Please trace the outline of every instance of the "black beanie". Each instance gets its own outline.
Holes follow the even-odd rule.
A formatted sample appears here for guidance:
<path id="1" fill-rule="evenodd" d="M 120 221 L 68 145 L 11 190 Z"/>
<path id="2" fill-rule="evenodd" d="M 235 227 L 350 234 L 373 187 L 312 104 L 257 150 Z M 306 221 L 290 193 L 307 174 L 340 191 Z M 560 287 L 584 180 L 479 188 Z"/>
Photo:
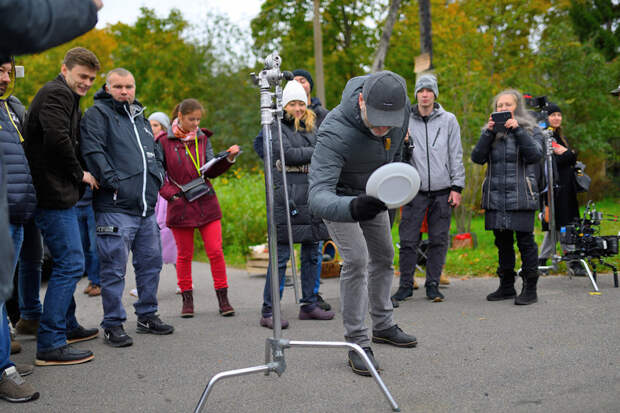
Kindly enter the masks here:
<path id="1" fill-rule="evenodd" d="M 8 55 L 0 52 L 0 65 L 7 63 L 13 62 L 12 61 L 12 59 L 11 55 Z"/>
<path id="2" fill-rule="evenodd" d="M 562 112 L 559 106 L 556 104 L 552 102 L 548 102 L 545 108 L 547 112 L 549 115 L 556 112 L 562 113 Z"/>
<path id="3" fill-rule="evenodd" d="M 307 71 L 303 69 L 297 69 L 293 71 L 293 75 L 296 76 L 301 76 L 305 78 L 310 84 L 311 92 L 313 89 L 313 80 L 311 74 Z"/>

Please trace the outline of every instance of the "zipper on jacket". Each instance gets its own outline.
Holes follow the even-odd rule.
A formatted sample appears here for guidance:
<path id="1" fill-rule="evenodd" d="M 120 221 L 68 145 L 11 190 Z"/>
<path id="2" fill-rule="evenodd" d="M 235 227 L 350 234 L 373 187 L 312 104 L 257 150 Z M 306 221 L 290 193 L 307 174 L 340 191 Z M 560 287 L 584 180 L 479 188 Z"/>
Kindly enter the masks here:
<path id="1" fill-rule="evenodd" d="M 441 130 L 441 128 L 439 128 L 434 139 L 432 146 L 434 147 L 439 135 L 439 134 Z"/>
<path id="2" fill-rule="evenodd" d="M 431 190 L 431 181 L 430 177 L 431 173 L 430 166 L 430 157 L 428 133 L 428 121 L 427 117 L 423 117 L 423 118 L 425 125 L 425 137 L 426 141 L 427 161 L 427 171 L 428 183 L 428 187 L 427 191 L 430 192 Z"/>
<path id="3" fill-rule="evenodd" d="M 146 193 L 147 171 L 148 173 L 146 158 L 143 147 L 142 146 L 137 128 L 134 119 L 131 115 L 126 106 L 124 108 L 129 117 L 134 129 L 135 134 L 137 143 L 142 157 L 143 169 L 143 178 L 142 193 L 143 209 L 142 216 L 146 217 L 147 210 Z"/>

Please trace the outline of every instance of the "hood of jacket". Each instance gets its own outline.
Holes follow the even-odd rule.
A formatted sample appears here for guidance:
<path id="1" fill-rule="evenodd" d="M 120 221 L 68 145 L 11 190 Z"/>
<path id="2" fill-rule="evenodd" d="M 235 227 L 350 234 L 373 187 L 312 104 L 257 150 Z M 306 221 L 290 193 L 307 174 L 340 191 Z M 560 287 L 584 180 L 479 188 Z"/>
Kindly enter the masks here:
<path id="1" fill-rule="evenodd" d="M 101 103 L 124 115 L 129 113 L 134 117 L 142 113 L 146 108 L 136 99 L 130 104 L 127 102 L 121 102 L 114 99 L 105 89 L 105 85 L 95 93 L 94 98 L 95 103 Z"/>

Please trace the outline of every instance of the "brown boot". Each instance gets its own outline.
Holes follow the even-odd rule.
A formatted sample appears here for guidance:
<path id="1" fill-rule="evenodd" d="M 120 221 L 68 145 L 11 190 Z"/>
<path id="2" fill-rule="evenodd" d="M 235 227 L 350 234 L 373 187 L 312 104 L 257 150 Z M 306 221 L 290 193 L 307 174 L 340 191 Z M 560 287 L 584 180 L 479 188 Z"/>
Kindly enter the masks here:
<path id="1" fill-rule="evenodd" d="M 21 343 L 13 339 L 11 339 L 10 344 L 10 354 L 14 354 L 18 353 L 22 351 L 22 348 Z"/>
<path id="2" fill-rule="evenodd" d="M 222 316 L 233 316 L 235 312 L 233 308 L 230 304 L 228 300 L 227 293 L 227 288 L 223 288 L 219 289 L 215 289 L 219 304 L 219 311 Z"/>
<path id="3" fill-rule="evenodd" d="M 101 295 L 101 287 L 98 285 L 94 285 L 93 283 L 92 287 L 89 292 L 88 295 L 92 297 Z"/>
<path id="4" fill-rule="evenodd" d="M 182 306 L 181 317 L 186 318 L 190 318 L 194 316 L 193 294 L 193 290 L 182 291 L 182 298 L 183 304 Z"/>
<path id="5" fill-rule="evenodd" d="M 442 285 L 450 285 L 450 280 L 446 275 L 442 273 L 440 276 L 439 284 Z"/>
<path id="6" fill-rule="evenodd" d="M 18 335 L 32 335 L 36 336 L 38 331 L 39 325 L 39 320 L 28 320 L 20 318 L 15 327 L 15 330 Z"/>

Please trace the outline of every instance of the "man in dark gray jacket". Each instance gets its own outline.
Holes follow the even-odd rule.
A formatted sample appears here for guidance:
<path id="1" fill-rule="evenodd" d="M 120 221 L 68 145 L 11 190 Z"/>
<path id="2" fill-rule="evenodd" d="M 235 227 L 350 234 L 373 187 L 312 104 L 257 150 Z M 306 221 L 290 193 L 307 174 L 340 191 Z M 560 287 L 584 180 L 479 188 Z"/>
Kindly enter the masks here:
<path id="1" fill-rule="evenodd" d="M 122 302 L 128 258 L 131 249 L 139 299 L 133 306 L 138 319 L 136 333 L 171 334 L 175 328 L 162 322 L 156 314 L 158 307 L 157 294 L 162 261 L 159 229 L 154 212 L 158 192 L 163 182 L 163 156 L 159 144 L 154 141 L 150 124 L 144 115 L 144 107 L 135 99 L 136 83 L 132 74 L 124 68 L 116 68 L 107 73 L 104 88 L 95 94 L 95 105 L 87 111 L 81 124 L 82 137 L 81 148 L 85 162 L 102 185 L 100 190 L 95 192 L 93 206 L 96 215 L 97 247 L 99 253 L 101 293 L 104 316 L 101 324 L 104 329 L 104 342 L 114 347 L 125 347 L 133 344 L 132 338 L 125 332 L 123 324 L 126 320 L 126 314 Z"/>
<path id="2" fill-rule="evenodd" d="M 438 287 L 447 251 L 452 208 L 459 206 L 465 181 L 465 171 L 462 159 L 462 148 L 458 121 L 452 113 L 446 111 L 435 101 L 438 95 L 437 79 L 431 74 L 420 75 L 416 83 L 415 92 L 417 105 L 413 107 L 409 120 L 409 139 L 412 145 L 411 162 L 420 175 L 420 190 L 415 198 L 403 207 L 401 223 L 399 227 L 400 241 L 399 259 L 401 276 L 399 289 L 392 297 L 394 305 L 412 295 L 414 274 L 416 267 L 422 222 L 426 215 L 428 224 L 429 245 L 426 251 L 426 281 L 425 285 L 427 298 L 434 302 L 441 302 L 444 298 Z"/>
<path id="3" fill-rule="evenodd" d="M 410 108 L 404 79 L 395 73 L 383 71 L 371 75 L 353 78 L 346 84 L 341 103 L 328 114 L 319 130 L 317 144 L 311 160 L 309 180 L 309 199 L 311 212 L 323 218 L 331 237 L 338 247 L 343 263 L 340 284 L 345 340 L 361 346 L 376 367 L 365 322 L 366 313 L 369 307 L 373 325 L 372 341 L 403 347 L 416 347 L 416 338 L 403 332 L 394 322 L 390 291 L 394 273 L 392 264 L 394 255 L 387 206 L 378 199 L 365 194 L 366 183 L 371 173 L 381 166 L 398 159 L 406 132 Z M 354 373 L 369 376 L 369 370 L 357 353 L 349 351 L 348 361 Z"/>

